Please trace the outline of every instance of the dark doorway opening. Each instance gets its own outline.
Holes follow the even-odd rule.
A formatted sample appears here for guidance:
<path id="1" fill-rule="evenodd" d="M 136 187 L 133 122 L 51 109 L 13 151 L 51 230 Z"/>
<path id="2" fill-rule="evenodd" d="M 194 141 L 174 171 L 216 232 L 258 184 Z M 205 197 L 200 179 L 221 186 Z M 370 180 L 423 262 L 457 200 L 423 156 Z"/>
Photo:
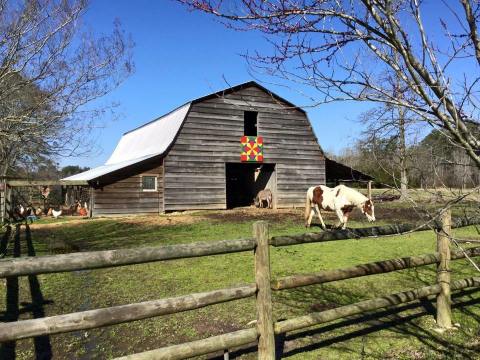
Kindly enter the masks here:
<path id="1" fill-rule="evenodd" d="M 226 204 L 228 209 L 253 205 L 255 197 L 259 191 L 268 188 L 272 191 L 275 203 L 276 186 L 275 177 L 275 164 L 241 163 L 226 163 Z"/>
<path id="2" fill-rule="evenodd" d="M 257 136 L 257 122 L 258 112 L 250 111 L 245 111 L 244 114 L 244 135 L 249 136 Z"/>

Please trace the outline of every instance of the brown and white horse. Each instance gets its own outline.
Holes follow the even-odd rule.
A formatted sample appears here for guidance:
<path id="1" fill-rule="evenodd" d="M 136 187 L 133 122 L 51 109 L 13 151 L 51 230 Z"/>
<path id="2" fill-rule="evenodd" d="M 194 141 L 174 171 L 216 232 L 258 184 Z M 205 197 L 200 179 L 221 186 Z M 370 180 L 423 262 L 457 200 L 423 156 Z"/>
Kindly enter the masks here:
<path id="1" fill-rule="evenodd" d="M 336 186 L 335 188 L 330 188 L 326 186 L 320 185 L 308 189 L 307 193 L 305 211 L 305 226 L 310 228 L 311 220 L 316 210 L 323 229 L 327 229 L 321 215 L 321 210 L 331 211 L 335 211 L 339 220 L 338 227 L 345 229 L 350 214 L 354 208 L 359 208 L 366 217 L 371 222 L 375 221 L 374 208 L 372 200 L 355 190 L 343 185 Z"/>

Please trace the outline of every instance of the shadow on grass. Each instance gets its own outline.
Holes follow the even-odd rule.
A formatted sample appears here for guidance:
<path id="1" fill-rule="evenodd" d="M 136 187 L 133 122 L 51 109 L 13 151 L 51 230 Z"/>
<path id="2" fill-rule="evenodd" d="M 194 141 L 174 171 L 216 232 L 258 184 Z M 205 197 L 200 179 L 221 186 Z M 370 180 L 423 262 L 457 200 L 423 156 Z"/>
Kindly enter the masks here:
<path id="1" fill-rule="evenodd" d="M 18 276 L 6 277 L 6 310 L 1 317 L 1 321 L 10 322 L 18 321 L 20 314 L 31 312 L 34 318 L 40 318 L 45 317 L 45 312 L 43 306 L 53 302 L 44 299 L 37 276 L 29 274 L 28 279 L 32 301 L 29 303 L 21 302 L 22 308 L 19 307 L 19 283 Z M 39 336 L 34 338 L 35 355 L 35 359 L 40 360 L 52 359 L 52 350 L 49 336 Z M 14 341 L 3 343 L 0 348 L 0 359 L 15 359 L 16 355 L 16 343 Z M 21 257 L 21 244 L 20 240 L 21 224 L 16 224 L 15 233 L 13 243 L 13 257 Z M 28 225 L 25 225 L 26 234 L 25 238 L 27 251 L 27 256 L 37 256 L 32 242 L 30 229 Z"/>
<path id="2" fill-rule="evenodd" d="M 315 328 L 296 332 L 291 334 L 282 334 L 275 336 L 276 358 L 281 359 L 335 345 L 337 349 L 341 349 L 347 353 L 355 354 L 353 349 L 340 345 L 344 342 L 353 339 L 362 339 L 363 347 L 365 336 L 384 330 L 388 330 L 404 337 L 414 338 L 421 342 L 426 348 L 431 350 L 442 358 L 478 359 L 478 346 L 450 341 L 433 330 L 419 325 L 417 320 L 427 315 L 431 317 L 435 317 L 435 307 L 432 301 L 427 299 L 422 299 L 414 302 L 398 306 L 391 309 L 383 309 L 356 316 L 352 316 L 332 323 L 328 323 Z M 480 322 L 480 317 L 466 307 L 480 304 L 480 289 L 476 288 L 457 292 L 452 295 L 452 309 L 456 309 Z M 232 351 L 229 354 L 232 359 L 257 352 L 257 345 L 252 345 Z M 376 354 L 369 352 L 368 358 L 385 359 L 385 353 Z M 208 358 L 217 360 L 224 359 L 222 354 Z M 365 354 L 363 348 L 362 353 L 355 352 L 356 355 Z M 348 329 L 355 325 L 357 329 Z"/>
<path id="3" fill-rule="evenodd" d="M 19 311 L 19 282 L 17 276 L 6 277 L 6 309 L 0 321 L 9 322 L 13 322 L 18 320 L 20 312 Z M 0 359 L 10 360 L 15 358 L 16 345 L 15 341 L 2 343 L 0 349 Z M 20 257 L 21 253 L 20 238 L 20 224 L 16 224 L 15 234 L 13 240 L 13 257 Z M 5 252 L 7 248 L 7 244 L 5 246 Z M 8 239 L 5 240 L 8 242 Z"/>
<path id="4" fill-rule="evenodd" d="M 12 227 L 9 225 L 5 226 L 6 230 L 2 237 L 2 238 L 0 241 L 0 258 L 2 258 L 6 256 L 8 249 L 9 242 L 12 230 Z"/>
<path id="5" fill-rule="evenodd" d="M 28 278 L 32 302 L 30 304 L 26 303 L 22 303 L 23 306 L 30 307 L 34 319 L 45 317 L 44 305 L 53 303 L 53 301 L 45 300 L 43 296 L 38 278 L 36 275 L 29 275 Z M 34 343 L 36 358 L 38 360 L 52 359 L 52 350 L 49 335 L 45 335 L 43 336 L 38 336 L 34 338 Z M 28 256 L 37 256 L 32 241 L 30 228 L 27 223 L 25 227 L 26 231 L 26 238 L 27 252 Z"/>
<path id="6" fill-rule="evenodd" d="M 349 318 L 314 329 L 298 332 L 285 337 L 283 354 L 284 358 L 305 352 L 308 352 L 357 338 L 362 338 L 367 335 L 383 330 L 389 330 L 400 335 L 414 338 L 421 342 L 425 347 L 435 352 L 440 356 L 447 358 L 460 357 L 464 359 L 476 359 L 478 349 L 469 348 L 468 344 L 449 341 L 434 331 L 418 324 L 415 320 L 427 315 L 435 318 L 435 308 L 431 300 L 424 299 L 390 309 L 377 311 Z M 452 296 L 454 303 L 452 307 L 478 319 L 479 317 L 463 307 L 480 304 L 480 299 L 471 297 L 462 301 L 454 300 L 480 292 L 480 288 L 457 293 Z M 311 338 L 311 343 L 298 347 L 294 347 L 293 341 L 307 337 Z M 346 332 L 340 330 L 355 325 L 361 326 L 361 329 Z M 385 354 L 374 354 L 370 353 L 369 358 L 385 359 Z M 339 329 L 342 333 L 329 338 L 325 338 L 331 332 L 338 332 Z M 353 351 L 345 347 L 346 352 Z M 289 347 L 285 345 L 292 341 Z"/>

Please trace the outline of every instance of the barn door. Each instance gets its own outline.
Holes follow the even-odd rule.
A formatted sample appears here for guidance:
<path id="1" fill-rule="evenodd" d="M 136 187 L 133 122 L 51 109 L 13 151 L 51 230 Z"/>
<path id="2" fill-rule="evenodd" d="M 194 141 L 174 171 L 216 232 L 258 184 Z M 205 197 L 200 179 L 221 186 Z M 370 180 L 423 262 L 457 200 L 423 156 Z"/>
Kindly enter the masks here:
<path id="1" fill-rule="evenodd" d="M 227 209 L 238 207 L 243 207 L 252 205 L 255 197 L 259 191 L 268 188 L 271 190 L 274 196 L 274 208 L 276 203 L 276 183 L 275 164 L 241 163 L 225 163 L 226 185 L 226 203 Z"/>

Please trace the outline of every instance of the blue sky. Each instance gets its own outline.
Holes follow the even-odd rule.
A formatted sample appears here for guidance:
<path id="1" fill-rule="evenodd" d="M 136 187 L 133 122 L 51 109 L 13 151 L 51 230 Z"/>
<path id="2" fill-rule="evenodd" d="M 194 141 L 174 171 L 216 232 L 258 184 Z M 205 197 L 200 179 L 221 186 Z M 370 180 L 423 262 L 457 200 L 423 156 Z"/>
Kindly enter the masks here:
<path id="1" fill-rule="evenodd" d="M 114 1 L 98 0 L 92 2 L 88 11 L 85 15 L 85 23 L 96 32 L 110 32 L 115 17 L 119 19 L 125 31 L 131 35 L 135 45 L 133 55 L 136 71 L 122 85 L 108 96 L 106 100 L 118 102 L 120 106 L 116 110 L 118 117 L 108 116 L 104 119 L 104 127 L 95 131 L 92 135 L 98 138 L 99 150 L 83 157 L 60 159 L 60 165 L 74 164 L 93 167 L 103 164 L 109 156 L 123 133 L 153 119 L 194 98 L 228 87 L 225 78 L 232 85 L 252 80 L 245 59 L 240 56 L 248 51 L 264 49 L 267 45 L 261 34 L 230 30 L 210 16 L 196 12 L 191 12 L 181 5 L 171 0 L 152 1 L 138 0 L 134 2 L 125 0 Z M 367 109 L 367 104 L 352 103 L 328 104 L 306 109 L 321 146 L 327 151 L 336 152 L 353 141 L 362 128 L 356 121 L 359 114 Z M 289 89 L 265 81 L 263 85 L 288 100 L 300 106 L 309 104 L 309 100 L 301 94 L 294 83 Z"/>

